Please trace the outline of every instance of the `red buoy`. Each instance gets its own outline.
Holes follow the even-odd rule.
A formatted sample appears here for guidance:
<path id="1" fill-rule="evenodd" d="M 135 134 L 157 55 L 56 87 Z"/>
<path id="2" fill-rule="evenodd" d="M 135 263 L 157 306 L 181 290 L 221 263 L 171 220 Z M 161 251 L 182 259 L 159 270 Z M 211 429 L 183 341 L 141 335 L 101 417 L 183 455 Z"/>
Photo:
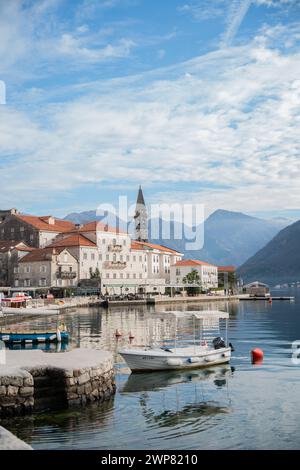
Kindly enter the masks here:
<path id="1" fill-rule="evenodd" d="M 264 354 L 262 350 L 258 348 L 256 348 L 251 351 L 252 363 L 255 364 L 261 364 L 263 361 Z"/>
<path id="2" fill-rule="evenodd" d="M 273 301 L 271 297 L 269 299 L 269 304 L 272 304 Z"/>

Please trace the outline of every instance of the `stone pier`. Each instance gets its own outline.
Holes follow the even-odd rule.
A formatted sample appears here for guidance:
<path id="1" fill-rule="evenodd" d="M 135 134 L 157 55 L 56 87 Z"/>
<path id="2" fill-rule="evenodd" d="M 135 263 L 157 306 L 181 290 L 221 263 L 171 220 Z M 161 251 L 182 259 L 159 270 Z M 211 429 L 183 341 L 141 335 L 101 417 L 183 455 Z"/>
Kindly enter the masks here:
<path id="1" fill-rule="evenodd" d="M 49 353 L 37 350 L 6 351 L 6 365 L 0 365 L 0 416 L 8 416 L 29 413 L 36 410 L 67 408 L 75 406 L 81 406 L 94 401 L 103 401 L 110 398 L 115 392 L 114 362 L 111 353 L 105 351 L 85 349 L 75 349 L 69 352 Z"/>

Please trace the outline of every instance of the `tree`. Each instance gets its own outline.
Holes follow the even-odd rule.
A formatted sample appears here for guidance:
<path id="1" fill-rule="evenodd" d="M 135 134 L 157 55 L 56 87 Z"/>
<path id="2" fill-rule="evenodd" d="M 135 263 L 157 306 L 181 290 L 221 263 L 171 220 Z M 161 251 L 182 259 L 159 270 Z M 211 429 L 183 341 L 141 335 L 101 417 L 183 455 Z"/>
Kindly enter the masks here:
<path id="1" fill-rule="evenodd" d="M 193 269 L 191 272 L 186 275 L 183 279 L 183 283 L 185 284 L 189 284 L 186 289 L 188 295 L 192 295 L 194 294 L 196 295 L 201 293 L 201 282 L 199 274 L 197 270 Z"/>

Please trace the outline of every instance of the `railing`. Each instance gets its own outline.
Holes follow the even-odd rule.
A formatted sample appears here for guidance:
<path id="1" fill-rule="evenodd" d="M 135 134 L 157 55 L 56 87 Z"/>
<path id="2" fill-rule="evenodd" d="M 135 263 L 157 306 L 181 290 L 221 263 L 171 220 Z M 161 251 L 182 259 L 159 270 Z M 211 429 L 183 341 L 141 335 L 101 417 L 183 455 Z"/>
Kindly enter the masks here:
<path id="1" fill-rule="evenodd" d="M 125 269 L 127 265 L 127 263 L 126 262 L 116 261 L 106 261 L 104 264 L 104 269 Z"/>
<path id="2" fill-rule="evenodd" d="M 57 279 L 63 279 L 61 280 L 70 279 L 75 279 L 77 277 L 77 273 L 72 271 L 57 271 L 56 274 Z"/>

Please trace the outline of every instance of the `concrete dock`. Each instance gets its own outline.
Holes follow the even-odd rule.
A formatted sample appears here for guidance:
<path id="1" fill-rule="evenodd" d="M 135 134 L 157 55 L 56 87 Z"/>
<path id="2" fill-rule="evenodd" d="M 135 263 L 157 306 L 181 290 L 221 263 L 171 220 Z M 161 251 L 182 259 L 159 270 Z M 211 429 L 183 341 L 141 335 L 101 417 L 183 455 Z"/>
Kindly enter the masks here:
<path id="1" fill-rule="evenodd" d="M 6 416 L 23 414 L 38 410 L 64 408 L 81 405 L 98 400 L 102 401 L 111 397 L 115 392 L 114 363 L 112 354 L 108 352 L 94 349 L 75 349 L 69 352 L 55 353 L 48 353 L 38 350 L 5 350 L 5 364 L 0 365 L 0 416 Z"/>

